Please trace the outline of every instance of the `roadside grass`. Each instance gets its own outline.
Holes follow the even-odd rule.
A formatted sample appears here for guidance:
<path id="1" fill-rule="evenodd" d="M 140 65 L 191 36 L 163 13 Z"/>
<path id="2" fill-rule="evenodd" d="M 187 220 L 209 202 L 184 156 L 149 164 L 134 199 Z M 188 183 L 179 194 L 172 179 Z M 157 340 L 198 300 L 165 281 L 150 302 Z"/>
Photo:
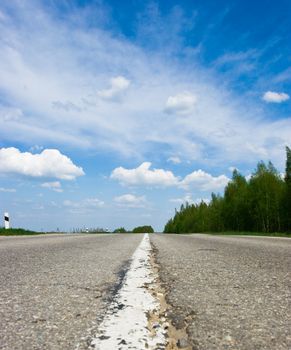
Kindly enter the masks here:
<path id="1" fill-rule="evenodd" d="M 291 239 L 291 233 L 279 232 L 268 233 L 262 232 L 258 232 L 232 231 L 228 231 L 224 232 L 209 232 L 206 234 L 217 235 L 227 235 L 252 236 L 258 236 L 279 237 L 290 237 Z"/>
<path id="2" fill-rule="evenodd" d="M 0 227 L 0 236 L 13 236 L 32 235 L 36 235 L 47 234 L 45 235 L 54 234 L 66 234 L 66 232 L 55 231 L 45 232 L 40 232 L 22 229 L 20 228 L 14 228 L 6 229 L 2 227 Z M 73 234 L 102 234 L 111 233 L 109 232 L 103 232 L 96 231 L 92 232 L 80 232 L 70 233 Z"/>
<path id="3" fill-rule="evenodd" d="M 27 235 L 35 235 L 44 234 L 41 232 L 37 232 L 23 229 L 19 228 L 9 228 L 11 229 L 0 228 L 0 236 L 10 236 Z"/>

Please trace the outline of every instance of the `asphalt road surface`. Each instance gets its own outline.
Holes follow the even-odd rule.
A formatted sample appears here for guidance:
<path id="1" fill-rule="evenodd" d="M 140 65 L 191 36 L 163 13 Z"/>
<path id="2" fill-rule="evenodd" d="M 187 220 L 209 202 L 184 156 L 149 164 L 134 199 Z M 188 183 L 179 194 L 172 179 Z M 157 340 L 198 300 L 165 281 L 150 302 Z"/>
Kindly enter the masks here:
<path id="1" fill-rule="evenodd" d="M 283 350 L 291 350 L 291 305 L 290 301 L 291 239 L 279 238 L 226 237 L 199 235 L 184 236 L 155 234 L 150 236 L 160 271 L 160 277 L 167 292 L 167 300 L 172 306 L 169 316 L 177 328 L 186 327 L 189 335 L 188 341 L 192 349 L 207 350 L 217 349 L 250 350 L 270 349 Z M 92 337 L 96 332 L 129 264 L 132 255 L 142 240 L 142 235 L 129 235 L 62 235 L 27 237 L 0 237 L 0 349 L 30 350 L 35 349 L 88 349 Z"/>
<path id="2" fill-rule="evenodd" d="M 122 271 L 141 240 L 142 236 L 138 235 L 60 235 L 58 236 L 10 237 L 0 237 L 0 349 L 18 350 L 47 349 L 53 350 L 80 349 L 86 349 L 91 337 L 95 332 L 98 325 L 122 275 Z"/>
<path id="3" fill-rule="evenodd" d="M 291 350 L 291 282 L 290 278 L 291 266 L 291 238 L 272 238 L 240 237 L 197 235 L 186 236 L 172 235 L 155 235 L 150 238 L 157 249 L 157 258 L 160 265 L 160 273 L 163 281 L 168 291 L 168 299 L 174 308 L 172 317 L 177 327 L 182 327 L 184 321 L 188 319 L 188 331 L 193 349 L 205 350 L 224 349 L 259 350 L 263 349 L 286 350 Z"/>

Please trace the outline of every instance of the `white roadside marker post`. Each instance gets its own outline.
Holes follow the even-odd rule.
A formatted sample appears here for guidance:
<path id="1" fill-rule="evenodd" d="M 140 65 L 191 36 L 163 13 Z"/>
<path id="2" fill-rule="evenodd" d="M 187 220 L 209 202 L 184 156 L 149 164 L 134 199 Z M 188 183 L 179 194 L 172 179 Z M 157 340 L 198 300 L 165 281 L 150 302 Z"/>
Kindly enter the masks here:
<path id="1" fill-rule="evenodd" d="M 5 229 L 9 229 L 10 228 L 9 213 L 5 212 L 4 215 L 4 223 Z"/>

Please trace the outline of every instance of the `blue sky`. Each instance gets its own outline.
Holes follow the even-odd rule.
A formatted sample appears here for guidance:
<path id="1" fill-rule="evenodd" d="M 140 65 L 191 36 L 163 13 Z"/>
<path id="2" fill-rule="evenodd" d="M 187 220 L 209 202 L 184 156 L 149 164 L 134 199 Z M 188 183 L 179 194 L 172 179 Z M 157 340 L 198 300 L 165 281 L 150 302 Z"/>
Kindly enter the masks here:
<path id="1" fill-rule="evenodd" d="M 137 225 L 150 224 L 157 230 L 162 230 L 165 223 L 184 201 L 197 202 L 210 199 L 211 192 L 222 192 L 235 167 L 246 176 L 250 175 L 259 160 L 272 160 L 280 172 L 284 172 L 285 148 L 291 141 L 291 72 L 290 61 L 291 5 L 290 1 L 163 1 L 39 1 L 3 0 L 0 9 L 0 210 L 10 212 L 12 226 L 41 230 L 68 229 L 75 227 L 107 227 L 111 229 L 122 226 L 130 229 Z"/>

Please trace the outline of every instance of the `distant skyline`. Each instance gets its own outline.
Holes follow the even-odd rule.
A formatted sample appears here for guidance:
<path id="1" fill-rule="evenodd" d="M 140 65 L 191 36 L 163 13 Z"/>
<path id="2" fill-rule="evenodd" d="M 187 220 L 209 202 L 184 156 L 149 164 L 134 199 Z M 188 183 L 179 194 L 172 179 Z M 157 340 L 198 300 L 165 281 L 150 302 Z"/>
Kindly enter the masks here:
<path id="1" fill-rule="evenodd" d="M 69 230 L 75 227 L 102 227 L 112 229 L 122 226 L 129 229 L 139 225 L 151 225 L 157 230 L 162 230 L 166 222 L 184 201 L 192 203 L 210 199 L 212 192 L 221 193 L 236 167 L 244 176 L 250 176 L 259 160 L 271 161 L 280 172 L 284 172 L 285 146 L 291 147 L 291 48 L 291 4 L 288 0 L 260 2 L 247 0 L 227 1 L 202 0 L 192 1 L 75 1 L 59 0 L 42 1 L 2 0 L 0 6 L 0 207 L 1 213 L 9 212 L 12 226 L 38 230 Z"/>

